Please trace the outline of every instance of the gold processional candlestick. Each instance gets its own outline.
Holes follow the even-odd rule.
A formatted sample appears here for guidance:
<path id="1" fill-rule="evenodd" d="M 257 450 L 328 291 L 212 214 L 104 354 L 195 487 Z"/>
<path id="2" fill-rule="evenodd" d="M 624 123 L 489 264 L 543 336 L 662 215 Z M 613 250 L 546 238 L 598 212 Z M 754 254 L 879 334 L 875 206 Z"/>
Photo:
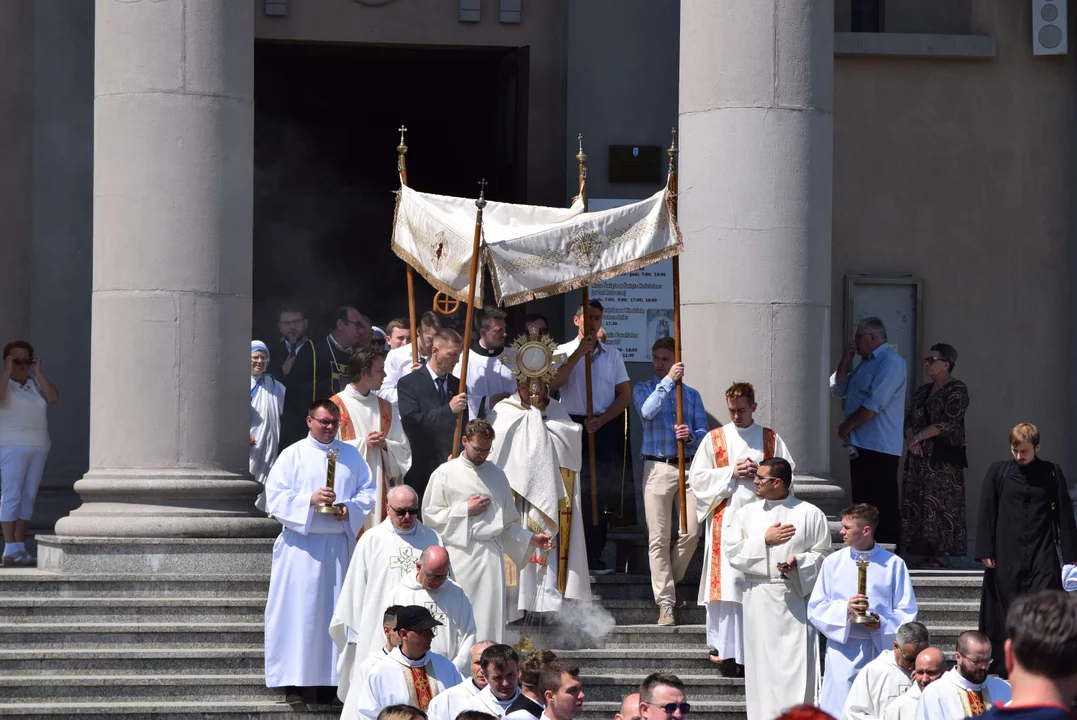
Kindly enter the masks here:
<path id="1" fill-rule="evenodd" d="M 856 553 L 854 557 L 858 571 L 857 576 L 857 594 L 867 597 L 867 572 L 870 562 L 868 553 Z M 850 618 L 850 622 L 856 624 L 869 624 L 877 622 L 876 618 L 866 610 L 857 613 Z"/>
<path id="2" fill-rule="evenodd" d="M 339 450 L 334 447 L 330 447 L 327 453 L 326 486 L 331 490 L 335 490 L 335 473 L 336 463 L 339 456 Z M 339 515 L 341 512 L 339 508 L 332 504 L 319 504 L 316 508 L 316 512 L 335 515 Z"/>

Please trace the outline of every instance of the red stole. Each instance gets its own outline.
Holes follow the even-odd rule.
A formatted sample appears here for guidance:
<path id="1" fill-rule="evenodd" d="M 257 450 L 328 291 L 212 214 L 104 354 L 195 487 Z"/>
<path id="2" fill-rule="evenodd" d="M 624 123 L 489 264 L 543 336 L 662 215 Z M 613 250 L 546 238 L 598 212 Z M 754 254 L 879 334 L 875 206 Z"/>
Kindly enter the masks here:
<path id="1" fill-rule="evenodd" d="M 722 528 L 724 515 L 728 502 L 728 498 L 720 503 L 714 511 L 711 530 L 712 540 L 709 601 L 721 601 L 721 550 Z M 715 468 L 724 468 L 729 466 L 729 457 L 727 445 L 727 441 L 723 427 L 713 429 L 710 434 L 714 451 Z M 776 435 L 772 429 L 763 427 L 763 451 L 764 459 L 768 459 L 774 456 L 776 441 Z"/>

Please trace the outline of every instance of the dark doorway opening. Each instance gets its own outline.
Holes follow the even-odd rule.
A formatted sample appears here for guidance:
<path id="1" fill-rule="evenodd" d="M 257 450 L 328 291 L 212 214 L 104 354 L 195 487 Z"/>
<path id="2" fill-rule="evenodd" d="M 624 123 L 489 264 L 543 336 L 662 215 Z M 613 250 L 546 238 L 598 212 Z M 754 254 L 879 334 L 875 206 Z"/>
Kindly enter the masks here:
<path id="1" fill-rule="evenodd" d="M 405 266 L 390 250 L 397 172 L 398 127 L 406 124 L 408 183 L 417 190 L 472 198 L 478 194 L 478 180 L 486 178 L 488 199 L 512 202 L 525 202 L 528 48 L 445 49 L 257 43 L 255 67 L 254 334 L 268 341 L 277 337 L 276 310 L 283 301 L 295 299 L 307 308 L 313 335 L 326 331 L 324 319 L 335 306 L 352 303 L 379 325 L 408 314 Z M 416 275 L 416 306 L 419 314 L 431 307 L 434 290 Z"/>

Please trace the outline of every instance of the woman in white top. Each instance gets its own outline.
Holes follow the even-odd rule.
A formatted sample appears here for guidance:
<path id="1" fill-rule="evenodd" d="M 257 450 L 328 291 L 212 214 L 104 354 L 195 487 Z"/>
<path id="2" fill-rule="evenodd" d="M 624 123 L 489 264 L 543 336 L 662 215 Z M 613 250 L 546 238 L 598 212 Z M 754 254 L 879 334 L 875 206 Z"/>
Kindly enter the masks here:
<path id="1" fill-rule="evenodd" d="M 3 352 L 4 371 L 0 378 L 0 517 L 5 543 L 0 565 L 30 565 L 37 561 L 25 548 L 25 542 L 39 485 L 43 474 L 50 445 L 45 407 L 58 399 L 58 392 L 42 371 L 40 358 L 34 356 L 32 345 L 23 341 L 14 341 L 5 346 Z"/>
<path id="2" fill-rule="evenodd" d="M 256 340 L 251 342 L 251 402 L 249 470 L 252 476 L 264 486 L 273 463 L 279 453 L 280 419 L 283 408 L 285 393 L 285 387 L 265 372 L 269 362 L 269 351 L 267 345 Z M 256 508 L 265 511 L 265 495 L 263 491 L 256 500 Z"/>

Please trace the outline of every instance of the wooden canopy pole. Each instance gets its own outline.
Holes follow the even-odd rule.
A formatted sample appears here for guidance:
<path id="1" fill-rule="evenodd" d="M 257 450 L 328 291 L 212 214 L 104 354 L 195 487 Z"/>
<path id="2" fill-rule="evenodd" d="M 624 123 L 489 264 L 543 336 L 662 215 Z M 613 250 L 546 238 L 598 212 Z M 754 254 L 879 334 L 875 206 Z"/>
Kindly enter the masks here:
<path id="1" fill-rule="evenodd" d="M 681 363 L 681 328 L 679 266 L 679 255 L 672 257 L 673 311 L 675 354 L 675 363 Z M 679 441 L 677 445 L 679 482 L 680 533 L 687 533 L 687 491 L 685 473 L 685 441 Z M 675 161 L 679 151 L 676 145 L 676 127 L 672 131 L 671 145 L 667 152 L 669 156 L 668 187 L 670 198 L 671 221 L 675 223 L 677 214 L 677 175 Z M 676 425 L 684 425 L 683 392 L 683 380 L 678 380 L 675 386 L 676 408 Z"/>
<path id="2" fill-rule="evenodd" d="M 486 204 L 484 196 L 485 188 L 488 183 L 483 179 L 479 182 L 480 188 L 480 196 L 475 202 L 477 209 L 474 234 L 472 259 L 470 269 L 470 280 L 466 310 L 466 315 L 464 339 L 464 347 L 460 362 L 460 374 L 461 382 L 466 393 L 466 380 L 468 376 L 469 345 L 470 335 L 473 320 L 476 289 L 478 278 L 480 243 L 482 231 L 483 209 Z M 462 437 L 464 413 L 460 412 L 457 417 L 451 458 L 455 458 L 459 452 Z"/>
<path id="3" fill-rule="evenodd" d="M 588 441 L 590 480 L 591 512 L 592 526 L 598 526 L 600 518 L 595 449 L 595 434 L 585 431 Z M 586 163 L 587 155 L 583 152 L 582 143 L 582 134 L 578 134 L 579 149 L 576 158 L 578 162 L 578 191 L 585 213 L 588 205 L 586 182 Z M 588 352 L 585 356 L 585 380 L 586 414 L 588 422 L 593 419 L 592 362 L 592 353 Z M 581 304 L 582 310 L 581 321 L 585 329 L 584 336 L 590 335 L 590 316 L 589 289 L 586 285 L 581 290 Z"/>
<path id="4" fill-rule="evenodd" d="M 410 264 L 406 264 L 410 330 L 410 337 L 413 365 L 418 363 L 418 348 L 416 314 L 414 290 L 414 271 Z M 399 128 L 401 134 L 399 143 L 396 149 L 398 154 L 398 170 L 402 184 L 407 185 L 406 153 L 408 149 L 405 142 L 406 125 Z"/>

